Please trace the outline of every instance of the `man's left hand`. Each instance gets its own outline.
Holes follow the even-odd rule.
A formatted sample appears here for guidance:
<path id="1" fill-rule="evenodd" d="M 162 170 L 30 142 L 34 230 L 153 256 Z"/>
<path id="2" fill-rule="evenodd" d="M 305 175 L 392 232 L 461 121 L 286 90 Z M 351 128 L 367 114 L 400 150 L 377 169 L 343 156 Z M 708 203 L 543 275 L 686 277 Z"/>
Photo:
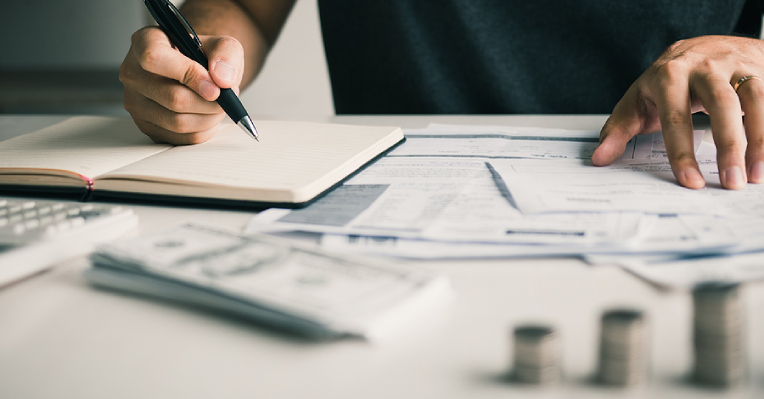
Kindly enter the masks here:
<path id="1" fill-rule="evenodd" d="M 649 69 L 638 78 L 618 103 L 601 131 L 600 144 L 593 155 L 593 163 L 598 166 L 609 165 L 622 154 L 628 141 L 634 136 L 662 130 L 671 167 L 680 184 L 689 188 L 703 188 L 705 183 L 694 156 L 692 114 L 703 111 L 709 115 L 717 152 L 719 175 L 723 187 L 731 189 L 743 189 L 747 182 L 758 183 L 764 182 L 764 80 L 748 79 L 735 90 L 733 86 L 745 76 L 764 77 L 764 40 L 727 36 L 704 36 L 680 41 L 669 47 Z"/>

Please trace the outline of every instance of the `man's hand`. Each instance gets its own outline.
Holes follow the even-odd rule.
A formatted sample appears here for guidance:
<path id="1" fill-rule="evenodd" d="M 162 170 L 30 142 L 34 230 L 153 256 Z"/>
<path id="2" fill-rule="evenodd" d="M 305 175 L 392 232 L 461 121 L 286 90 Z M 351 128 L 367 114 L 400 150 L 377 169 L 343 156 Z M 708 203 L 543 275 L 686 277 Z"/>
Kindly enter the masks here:
<path id="1" fill-rule="evenodd" d="M 674 174 L 681 185 L 690 188 L 703 188 L 705 183 L 694 156 L 691 114 L 702 110 L 709 115 L 716 147 L 720 179 L 724 188 L 741 189 L 749 182 L 758 183 L 764 182 L 764 81 L 752 79 L 741 85 L 736 92 L 732 86 L 744 76 L 757 76 L 764 79 L 764 42 L 757 39 L 723 36 L 704 36 L 677 42 L 668 48 L 661 56 L 630 88 L 616 106 L 601 132 L 599 146 L 593 155 L 593 164 L 600 166 L 611 164 L 623 153 L 626 144 L 634 135 L 651 133 L 662 129 L 668 155 Z"/>
<path id="2" fill-rule="evenodd" d="M 165 33 L 155 27 L 147 27 L 136 32 L 132 37 L 131 47 L 120 69 L 119 77 L 124 86 L 124 107 L 131 115 L 138 127 L 155 142 L 165 142 L 175 144 L 192 144 L 204 142 L 216 133 L 220 123 L 225 117 L 225 113 L 214 100 L 220 95 L 220 88 L 232 88 L 238 93 L 244 67 L 244 52 L 238 41 L 230 37 L 199 36 L 209 61 L 209 72 L 196 62 L 186 57 L 172 46 Z"/>

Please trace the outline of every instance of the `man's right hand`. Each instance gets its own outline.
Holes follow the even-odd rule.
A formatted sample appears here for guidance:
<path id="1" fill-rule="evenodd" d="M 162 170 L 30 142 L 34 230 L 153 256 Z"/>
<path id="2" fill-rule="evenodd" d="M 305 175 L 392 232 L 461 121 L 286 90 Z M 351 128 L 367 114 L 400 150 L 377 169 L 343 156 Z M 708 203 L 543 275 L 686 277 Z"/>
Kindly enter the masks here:
<path id="1" fill-rule="evenodd" d="M 226 115 L 215 101 L 219 95 L 221 88 L 231 88 L 238 94 L 244 68 L 244 53 L 241 45 L 235 38 L 215 36 L 199 36 L 209 61 L 209 71 L 174 48 L 163 31 L 155 27 L 146 27 L 133 34 L 130 49 L 120 68 L 119 78 L 124 86 L 124 106 L 142 132 L 156 142 L 176 144 L 194 144 L 206 141 L 215 134 Z"/>

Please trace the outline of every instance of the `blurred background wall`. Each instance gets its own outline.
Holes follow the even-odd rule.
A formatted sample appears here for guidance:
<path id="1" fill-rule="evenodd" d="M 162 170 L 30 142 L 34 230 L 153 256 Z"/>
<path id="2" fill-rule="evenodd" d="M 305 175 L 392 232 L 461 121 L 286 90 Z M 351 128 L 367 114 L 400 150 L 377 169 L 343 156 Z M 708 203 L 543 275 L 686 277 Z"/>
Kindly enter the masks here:
<path id="1" fill-rule="evenodd" d="M 0 56 L 0 113 L 43 113 L 127 115 L 122 106 L 122 86 L 117 77 L 119 67 L 129 47 L 131 34 L 151 20 L 141 0 L 3 0 L 0 12 L 0 34 L 4 44 Z M 253 115 L 293 118 L 333 115 L 329 81 L 320 33 L 316 0 L 298 0 L 281 36 L 256 82 L 242 94 L 242 100 Z M 183 1 L 174 1 L 179 6 Z"/>

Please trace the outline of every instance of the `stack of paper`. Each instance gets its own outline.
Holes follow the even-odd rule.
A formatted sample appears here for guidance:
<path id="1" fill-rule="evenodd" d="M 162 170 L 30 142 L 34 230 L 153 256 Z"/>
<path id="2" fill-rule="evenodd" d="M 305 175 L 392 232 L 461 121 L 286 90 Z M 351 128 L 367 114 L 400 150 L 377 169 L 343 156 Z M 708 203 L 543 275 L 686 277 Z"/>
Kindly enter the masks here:
<path id="1" fill-rule="evenodd" d="M 92 255 L 93 267 L 85 272 L 86 278 L 95 284 L 198 305 L 245 317 L 280 328 L 319 338 L 328 338 L 349 335 L 376 341 L 391 337 L 410 324 L 418 324 L 427 310 L 442 303 L 450 297 L 450 289 L 445 276 L 408 265 L 393 264 L 363 257 L 342 256 L 315 249 L 297 246 L 272 237 L 258 236 L 246 237 L 194 225 L 186 225 L 171 230 L 118 241 L 102 247 Z"/>
<path id="2" fill-rule="evenodd" d="M 694 191 L 679 186 L 672 175 L 661 133 L 634 137 L 622 157 L 613 166 L 601 168 L 591 166 L 591 155 L 598 144 L 599 132 L 552 129 L 431 125 L 427 129 L 405 130 L 407 142 L 311 206 L 300 210 L 270 209 L 253 218 L 247 228 L 248 232 L 304 231 L 323 234 L 322 246 L 347 251 L 420 259 L 531 256 L 584 256 L 594 262 L 619 263 L 635 271 L 649 262 L 674 260 L 680 258 L 764 250 L 764 186 L 751 185 L 744 191 L 721 190 L 716 170 L 715 147 L 702 141 L 703 131 L 695 131 L 696 154 L 709 187 Z M 693 276 L 681 280 L 642 275 L 668 285 L 691 285 L 707 277 Z"/>

